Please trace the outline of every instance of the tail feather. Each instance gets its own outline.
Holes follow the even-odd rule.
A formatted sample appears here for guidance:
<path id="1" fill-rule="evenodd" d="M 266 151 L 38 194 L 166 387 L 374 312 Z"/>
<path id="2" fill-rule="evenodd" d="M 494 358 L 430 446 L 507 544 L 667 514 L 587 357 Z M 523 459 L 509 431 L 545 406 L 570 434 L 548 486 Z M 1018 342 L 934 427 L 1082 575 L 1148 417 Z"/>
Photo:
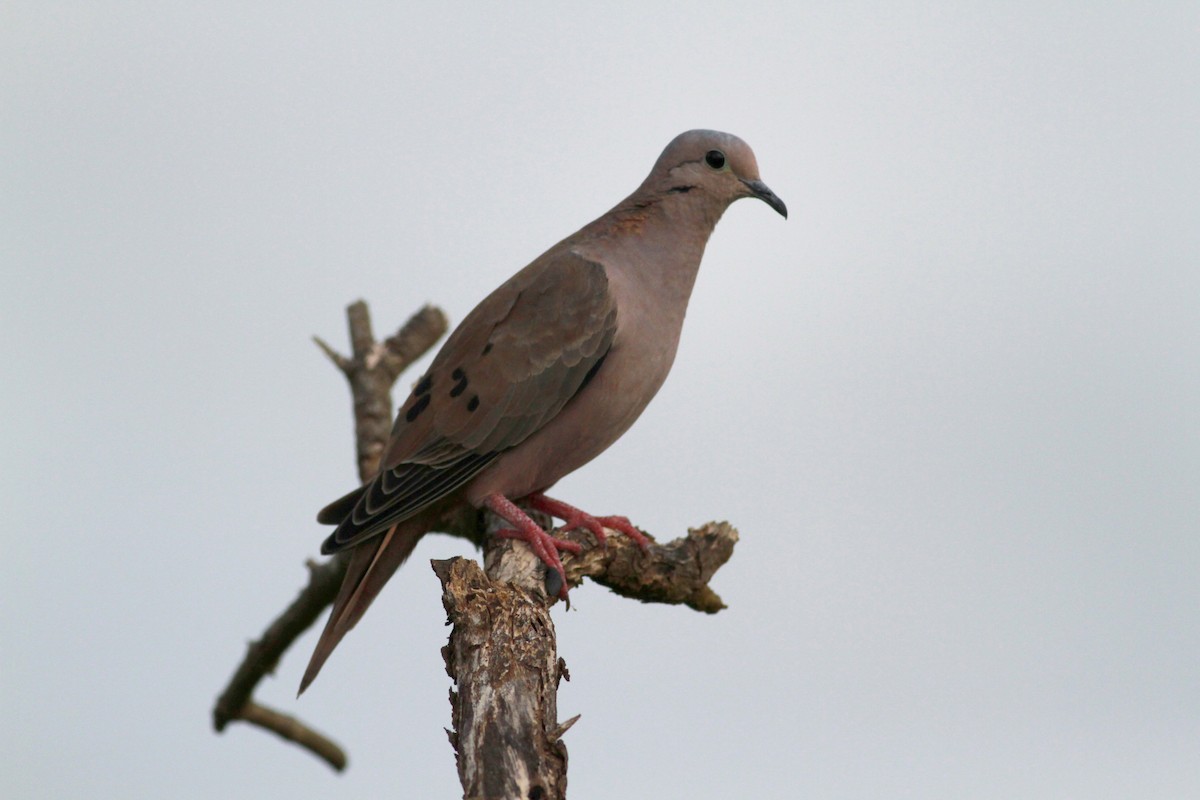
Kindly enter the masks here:
<path id="1" fill-rule="evenodd" d="M 383 535 L 373 537 L 352 549 L 346 575 L 335 599 L 330 616 L 313 653 L 300 685 L 298 695 L 303 693 L 316 677 L 325 662 L 341 640 L 354 626 L 389 579 L 412 552 L 420 538 L 429 529 L 424 521 L 419 517 L 393 525 Z"/>
<path id="2" fill-rule="evenodd" d="M 360 497 L 364 494 L 366 487 L 361 486 L 330 503 L 318 512 L 317 519 L 319 524 L 334 525 L 340 524 L 345 518 L 349 516 Z"/>

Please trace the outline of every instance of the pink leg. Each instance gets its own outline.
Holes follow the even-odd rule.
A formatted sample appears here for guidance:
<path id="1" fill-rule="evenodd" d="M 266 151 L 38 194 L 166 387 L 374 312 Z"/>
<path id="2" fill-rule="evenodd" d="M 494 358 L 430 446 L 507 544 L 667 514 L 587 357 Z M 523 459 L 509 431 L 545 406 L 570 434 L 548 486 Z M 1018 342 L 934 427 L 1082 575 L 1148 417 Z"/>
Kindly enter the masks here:
<path id="1" fill-rule="evenodd" d="M 571 505 L 548 497 L 541 493 L 534 493 L 525 498 L 530 506 L 536 510 L 564 520 L 564 528 L 568 530 L 583 528 L 592 532 L 601 544 L 606 544 L 605 528 L 621 532 L 645 549 L 649 546 L 650 540 L 635 527 L 631 523 L 628 518 L 621 516 L 594 517 Z"/>
<path id="2" fill-rule="evenodd" d="M 504 529 L 496 531 L 495 535 L 506 538 L 515 538 L 526 542 L 537 556 L 551 569 L 557 572 L 562 581 L 559 598 L 567 600 L 567 583 L 562 563 L 557 552 L 563 550 L 578 554 L 582 549 L 579 544 L 555 538 L 547 533 L 531 518 L 518 507 L 498 492 L 484 498 L 483 502 L 486 507 L 512 525 L 514 529 Z"/>

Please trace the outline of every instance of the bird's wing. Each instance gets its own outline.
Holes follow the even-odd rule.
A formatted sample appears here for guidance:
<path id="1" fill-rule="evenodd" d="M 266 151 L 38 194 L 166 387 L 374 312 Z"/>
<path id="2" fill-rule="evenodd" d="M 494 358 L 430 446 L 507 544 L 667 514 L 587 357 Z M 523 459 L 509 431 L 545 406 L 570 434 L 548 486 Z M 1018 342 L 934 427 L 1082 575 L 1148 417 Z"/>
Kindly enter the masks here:
<path id="1" fill-rule="evenodd" d="M 558 414 L 600 367 L 616 334 L 617 310 L 603 265 L 571 253 L 567 248 L 556 248 L 532 263 L 483 300 L 452 333 L 399 412 L 377 477 L 359 490 L 333 503 L 318 516 L 323 521 L 341 521 L 321 548 L 326 554 L 350 547 L 412 516 L 466 483 L 504 451 L 516 446 Z"/>

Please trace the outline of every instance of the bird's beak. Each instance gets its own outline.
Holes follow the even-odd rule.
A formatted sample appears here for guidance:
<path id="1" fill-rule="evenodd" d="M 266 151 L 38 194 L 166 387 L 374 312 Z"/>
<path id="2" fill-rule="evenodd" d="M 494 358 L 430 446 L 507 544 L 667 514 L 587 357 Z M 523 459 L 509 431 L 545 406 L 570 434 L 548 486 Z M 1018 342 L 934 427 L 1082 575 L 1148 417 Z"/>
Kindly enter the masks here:
<path id="1" fill-rule="evenodd" d="M 786 219 L 788 215 L 785 203 L 777 196 L 760 180 L 742 180 L 743 184 L 748 188 L 752 196 L 762 200 Z"/>

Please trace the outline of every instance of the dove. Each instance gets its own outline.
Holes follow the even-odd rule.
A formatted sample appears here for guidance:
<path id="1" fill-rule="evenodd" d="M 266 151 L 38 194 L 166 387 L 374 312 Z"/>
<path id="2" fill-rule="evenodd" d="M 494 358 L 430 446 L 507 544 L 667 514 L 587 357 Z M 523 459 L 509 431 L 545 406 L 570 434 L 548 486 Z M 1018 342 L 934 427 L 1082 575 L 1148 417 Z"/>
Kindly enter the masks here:
<path id="1" fill-rule="evenodd" d="M 458 502 L 490 510 L 512 526 L 497 534 L 522 539 L 560 579 L 559 597 L 566 598 L 567 587 L 559 551 L 579 551 L 579 545 L 550 536 L 515 501 L 564 521 L 564 529 L 587 528 L 603 544 L 606 528 L 632 537 L 644 547 L 648 540 L 624 517 L 595 517 L 544 494 L 560 479 L 595 458 L 628 430 L 663 384 L 674 360 L 688 303 L 709 236 L 729 205 L 740 198 L 759 198 L 786 219 L 786 205 L 761 181 L 753 150 L 735 135 L 709 130 L 691 130 L 670 141 L 637 191 L 600 217 L 550 248 L 481 301 L 450 335 L 399 410 L 375 478 L 324 508 L 317 521 L 337 526 L 320 548 L 325 555 L 349 549 L 347 573 L 301 683 L 301 693 L 311 684 L 330 654 L 445 510 Z"/>

